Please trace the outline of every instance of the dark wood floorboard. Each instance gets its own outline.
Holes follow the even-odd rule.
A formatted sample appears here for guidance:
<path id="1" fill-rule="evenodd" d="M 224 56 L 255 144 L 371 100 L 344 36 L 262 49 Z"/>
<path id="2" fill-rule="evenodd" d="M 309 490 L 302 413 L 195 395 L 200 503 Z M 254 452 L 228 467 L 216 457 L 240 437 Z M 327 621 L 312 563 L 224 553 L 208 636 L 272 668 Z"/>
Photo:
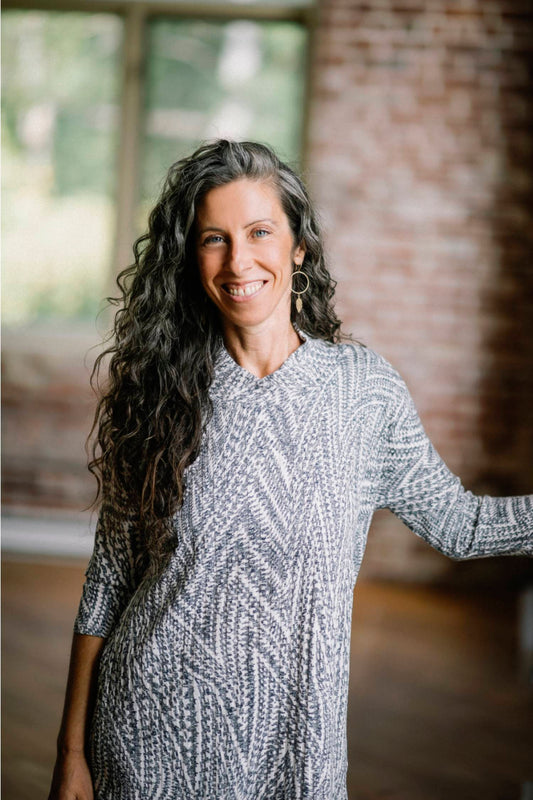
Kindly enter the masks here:
<path id="1" fill-rule="evenodd" d="M 348 787 L 350 800 L 521 800 L 521 783 L 533 780 L 533 693 L 520 676 L 517 637 L 517 595 L 499 589 L 490 595 L 383 583 L 360 582 L 355 590 L 347 738 L 349 757 Z M 47 797 L 64 694 L 73 621 L 82 587 L 84 564 L 44 563 L 4 560 L 2 571 L 3 622 L 2 627 L 2 796 L 4 800 L 36 800 Z"/>

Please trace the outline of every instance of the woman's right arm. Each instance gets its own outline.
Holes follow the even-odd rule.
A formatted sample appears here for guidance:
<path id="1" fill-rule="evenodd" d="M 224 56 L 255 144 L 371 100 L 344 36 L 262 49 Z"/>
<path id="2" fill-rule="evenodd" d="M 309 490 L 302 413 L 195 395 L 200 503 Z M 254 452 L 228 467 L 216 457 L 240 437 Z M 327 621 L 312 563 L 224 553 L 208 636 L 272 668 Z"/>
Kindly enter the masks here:
<path id="1" fill-rule="evenodd" d="M 87 755 L 88 734 L 96 701 L 100 655 L 105 642 L 120 618 L 139 580 L 137 558 L 140 548 L 138 537 L 138 521 L 134 514 L 125 510 L 116 495 L 111 496 L 107 485 L 96 527 L 93 551 L 85 573 L 85 581 L 75 621 L 63 715 L 57 742 L 57 757 L 48 800 L 93 800 L 93 790 Z"/>
<path id="2" fill-rule="evenodd" d="M 87 757 L 88 733 L 96 701 L 100 655 L 106 639 L 117 623 L 138 581 L 136 562 L 139 549 L 137 520 L 133 514 L 126 512 L 116 496 L 111 496 L 107 485 L 96 527 L 93 551 L 85 573 L 85 581 L 74 625 L 69 671 L 62 720 L 57 740 L 57 756 L 48 800 L 93 800 L 94 795 Z"/>
<path id="3" fill-rule="evenodd" d="M 57 755 L 48 800 L 93 800 L 93 787 L 86 755 L 87 735 L 94 707 L 99 659 L 105 641 L 104 637 L 74 633 L 72 642 L 69 671 L 62 719 L 57 741 Z"/>

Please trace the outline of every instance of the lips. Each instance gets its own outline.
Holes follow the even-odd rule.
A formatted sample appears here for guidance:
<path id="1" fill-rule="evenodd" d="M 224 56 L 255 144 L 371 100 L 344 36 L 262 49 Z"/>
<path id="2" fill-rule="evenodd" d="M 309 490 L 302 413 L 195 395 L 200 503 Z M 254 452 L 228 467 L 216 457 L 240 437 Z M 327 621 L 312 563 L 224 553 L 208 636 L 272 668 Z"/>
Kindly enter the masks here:
<path id="1" fill-rule="evenodd" d="M 262 280 L 255 281 L 251 281 L 244 283 L 227 283 L 222 286 L 223 290 L 232 297 L 236 298 L 245 297 L 250 297 L 254 295 L 262 289 L 266 281 Z"/>

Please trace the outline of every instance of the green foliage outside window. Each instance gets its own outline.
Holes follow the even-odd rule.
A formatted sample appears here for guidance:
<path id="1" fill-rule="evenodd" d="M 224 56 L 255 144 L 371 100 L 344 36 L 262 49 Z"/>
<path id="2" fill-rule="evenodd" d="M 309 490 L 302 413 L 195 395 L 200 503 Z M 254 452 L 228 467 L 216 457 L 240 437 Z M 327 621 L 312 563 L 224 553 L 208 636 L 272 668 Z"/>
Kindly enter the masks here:
<path id="1" fill-rule="evenodd" d="M 122 40 L 122 21 L 114 15 L 71 12 L 4 11 L 2 15 L 2 159 L 3 319 L 8 324 L 46 317 L 95 318 L 109 273 L 115 219 L 114 202 L 120 92 L 120 52 Z"/>

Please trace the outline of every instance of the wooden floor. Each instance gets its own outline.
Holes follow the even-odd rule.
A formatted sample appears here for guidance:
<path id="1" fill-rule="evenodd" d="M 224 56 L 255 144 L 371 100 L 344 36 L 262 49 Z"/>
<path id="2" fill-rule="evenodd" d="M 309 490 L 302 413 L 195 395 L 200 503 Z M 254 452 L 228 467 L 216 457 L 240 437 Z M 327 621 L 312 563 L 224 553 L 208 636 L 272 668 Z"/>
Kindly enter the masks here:
<path id="1" fill-rule="evenodd" d="M 399 585 L 360 582 L 355 590 L 348 722 L 349 800 L 520 800 L 531 795 L 520 785 L 533 779 L 533 694 L 520 673 L 517 640 L 517 596 L 506 589 L 483 595 Z M 9 560 L 2 564 L 3 617 L 3 741 L 2 800 L 45 800 L 48 792 L 66 678 L 73 620 L 81 591 L 84 565 L 38 564 Z"/>

